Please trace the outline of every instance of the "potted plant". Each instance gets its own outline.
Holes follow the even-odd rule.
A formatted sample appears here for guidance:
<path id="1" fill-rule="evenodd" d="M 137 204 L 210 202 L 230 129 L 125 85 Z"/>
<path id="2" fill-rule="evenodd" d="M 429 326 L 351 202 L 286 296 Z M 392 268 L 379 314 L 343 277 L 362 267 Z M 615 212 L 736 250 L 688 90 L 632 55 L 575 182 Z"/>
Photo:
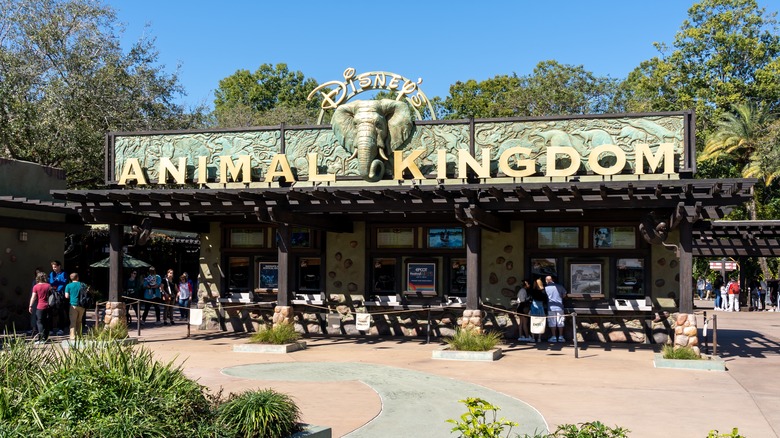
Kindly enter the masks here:
<path id="1" fill-rule="evenodd" d="M 443 349 L 433 351 L 433 359 L 461 360 L 484 361 L 492 361 L 496 360 L 502 356 L 502 350 L 496 347 L 501 341 L 502 338 L 500 333 L 492 331 L 483 331 L 479 329 L 468 329 L 458 328 L 453 336 L 446 339 L 447 346 Z"/>
<path id="2" fill-rule="evenodd" d="M 268 325 L 261 328 L 261 330 L 251 335 L 248 344 L 236 344 L 232 347 L 234 352 L 249 352 L 272 353 L 287 353 L 307 348 L 305 342 L 300 340 L 301 334 L 295 331 L 294 324 L 283 322 L 272 326 Z"/>

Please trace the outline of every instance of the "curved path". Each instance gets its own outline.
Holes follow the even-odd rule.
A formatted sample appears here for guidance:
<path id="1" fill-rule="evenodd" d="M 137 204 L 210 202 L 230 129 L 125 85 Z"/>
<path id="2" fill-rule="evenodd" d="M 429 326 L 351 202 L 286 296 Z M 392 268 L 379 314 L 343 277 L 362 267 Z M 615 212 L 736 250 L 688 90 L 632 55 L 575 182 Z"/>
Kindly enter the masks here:
<path id="1" fill-rule="evenodd" d="M 451 430 L 454 425 L 445 421 L 451 418 L 457 419 L 467 408 L 457 401 L 469 397 L 479 397 L 499 407 L 498 416 L 518 422 L 521 426 L 513 428 L 512 432 L 533 434 L 537 432 L 546 432 L 548 428 L 543 416 L 527 403 L 481 386 L 448 378 L 420 372 L 380 365 L 348 362 L 344 363 L 298 362 L 294 363 L 270 363 L 241 365 L 223 369 L 224 374 L 234 377 L 270 381 L 361 381 L 377 392 L 382 400 L 382 409 L 378 416 L 364 426 L 346 436 L 354 438 L 385 436 L 421 436 L 421 430 L 426 437 L 452 437 Z"/>

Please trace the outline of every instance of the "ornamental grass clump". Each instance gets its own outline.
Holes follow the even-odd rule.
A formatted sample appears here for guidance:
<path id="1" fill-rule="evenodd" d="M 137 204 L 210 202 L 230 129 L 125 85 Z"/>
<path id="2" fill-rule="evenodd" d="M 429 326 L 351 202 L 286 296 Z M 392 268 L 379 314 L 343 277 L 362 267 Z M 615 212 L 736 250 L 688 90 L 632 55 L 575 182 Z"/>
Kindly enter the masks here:
<path id="1" fill-rule="evenodd" d="M 280 323 L 270 327 L 267 326 L 263 329 L 253 334 L 250 338 L 249 343 L 259 343 L 280 345 L 293 343 L 300 339 L 300 333 L 296 332 L 293 324 L 289 323 Z"/>
<path id="2" fill-rule="evenodd" d="M 109 341 L 122 340 L 128 338 L 128 330 L 126 325 L 122 324 L 117 324 L 119 325 L 111 326 L 104 325 L 90 329 L 85 337 L 88 339 L 98 341 Z"/>
<path id="3" fill-rule="evenodd" d="M 491 331 L 486 332 L 482 332 L 478 330 L 471 330 L 458 328 L 453 336 L 445 341 L 451 349 L 461 351 L 487 351 L 492 350 L 495 346 L 499 344 L 502 338 L 500 333 Z"/>
<path id="4" fill-rule="evenodd" d="M 250 391 L 237 395 L 231 394 L 228 400 L 218 408 L 217 421 L 220 431 L 220 436 L 235 437 L 281 438 L 289 436 L 301 430 L 300 423 L 300 411 L 294 401 L 287 395 L 268 389 L 254 391 Z"/>
<path id="5" fill-rule="evenodd" d="M 664 360 L 665 359 L 696 360 L 700 360 L 701 358 L 692 348 L 688 347 L 675 347 L 671 345 L 664 345 L 662 351 Z"/>

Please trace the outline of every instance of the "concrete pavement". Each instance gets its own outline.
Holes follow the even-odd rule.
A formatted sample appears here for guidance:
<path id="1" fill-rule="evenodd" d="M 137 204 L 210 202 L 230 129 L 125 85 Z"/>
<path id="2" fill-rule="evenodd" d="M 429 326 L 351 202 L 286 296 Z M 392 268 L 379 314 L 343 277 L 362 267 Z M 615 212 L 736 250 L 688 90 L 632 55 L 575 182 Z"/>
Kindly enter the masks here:
<path id="1" fill-rule="evenodd" d="M 271 388 L 292 395 L 302 410 L 304 422 L 333 427 L 334 436 L 370 437 L 397 436 L 441 436 L 452 427 L 441 419 L 460 417 L 466 410 L 457 400 L 470 396 L 480 396 L 502 408 L 497 415 L 523 423 L 522 433 L 547 423 L 552 431 L 560 424 L 598 420 L 608 425 L 629 428 L 631 437 L 679 436 L 684 437 L 706 437 L 710 430 L 728 431 L 737 426 L 741 434 L 751 438 L 780 436 L 780 397 L 776 383 L 780 367 L 780 313 L 765 312 L 716 313 L 718 320 L 719 355 L 726 361 L 728 372 L 653 368 L 655 345 L 615 344 L 583 345 L 576 360 L 571 343 L 531 345 L 512 343 L 503 346 L 506 355 L 494 363 L 431 360 L 431 351 L 443 345 L 438 343 L 425 344 L 425 339 L 329 338 L 307 338 L 308 349 L 285 355 L 232 353 L 232 344 L 246 342 L 247 335 L 219 332 L 196 332 L 187 340 L 185 325 L 144 329 L 141 340 L 161 360 L 181 362 L 186 373 L 214 391 L 237 392 L 252 388 Z M 703 324 L 703 310 L 712 316 L 711 303 L 697 301 L 700 328 Z"/>

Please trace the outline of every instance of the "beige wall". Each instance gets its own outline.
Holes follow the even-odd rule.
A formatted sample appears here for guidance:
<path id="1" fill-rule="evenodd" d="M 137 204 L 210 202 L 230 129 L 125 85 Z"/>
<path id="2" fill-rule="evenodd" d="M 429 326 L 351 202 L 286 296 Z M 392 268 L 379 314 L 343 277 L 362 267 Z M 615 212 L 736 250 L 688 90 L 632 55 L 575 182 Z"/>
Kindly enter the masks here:
<path id="1" fill-rule="evenodd" d="M 525 275 L 524 254 L 524 222 L 515 220 L 511 225 L 511 233 L 496 233 L 482 230 L 481 254 L 482 258 L 481 277 L 481 293 L 483 301 L 492 305 L 498 305 L 509 306 L 510 300 L 516 296 L 515 289 L 521 282 Z"/>
<path id="2" fill-rule="evenodd" d="M 327 252 L 324 257 L 326 275 L 325 282 L 325 291 L 327 295 L 354 295 L 362 297 L 365 292 L 366 282 L 365 274 L 366 270 L 366 241 L 369 237 L 366 233 L 366 227 L 364 222 L 354 222 L 353 233 L 328 233 L 326 244 Z"/>
<path id="3" fill-rule="evenodd" d="M 222 278 L 222 270 L 220 257 L 221 245 L 221 228 L 219 223 L 211 222 L 209 233 L 201 234 L 200 260 L 199 258 L 198 296 L 199 301 L 215 299 L 220 296 L 220 287 Z"/>
<path id="4" fill-rule="evenodd" d="M 650 283 L 652 301 L 655 306 L 676 310 L 679 303 L 680 288 L 679 275 L 679 260 L 675 253 L 672 249 L 668 249 L 662 245 L 651 245 L 651 256 L 650 269 L 652 276 Z M 676 229 L 670 232 L 666 243 L 677 245 L 679 242 L 679 230 Z M 670 298 L 674 298 L 677 304 L 671 301 Z"/>

